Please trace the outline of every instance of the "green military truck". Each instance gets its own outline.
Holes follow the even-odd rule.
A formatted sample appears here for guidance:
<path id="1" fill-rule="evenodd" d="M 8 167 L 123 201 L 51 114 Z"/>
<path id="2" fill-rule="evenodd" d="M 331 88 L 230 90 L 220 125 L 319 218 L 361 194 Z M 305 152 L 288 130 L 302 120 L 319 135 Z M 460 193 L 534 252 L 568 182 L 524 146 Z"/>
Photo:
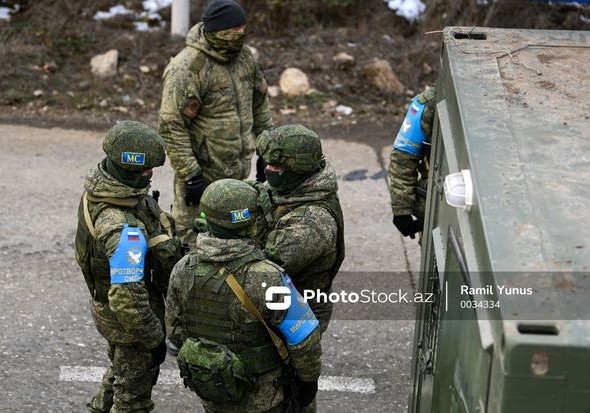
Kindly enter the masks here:
<path id="1" fill-rule="evenodd" d="M 422 243 L 420 291 L 435 294 L 436 302 L 418 307 L 413 358 L 413 386 L 409 404 L 411 412 L 590 413 L 590 193 L 590 32 L 492 29 L 451 27 L 444 30 L 440 73 L 437 85 L 437 108 L 432 141 L 426 213 Z"/>

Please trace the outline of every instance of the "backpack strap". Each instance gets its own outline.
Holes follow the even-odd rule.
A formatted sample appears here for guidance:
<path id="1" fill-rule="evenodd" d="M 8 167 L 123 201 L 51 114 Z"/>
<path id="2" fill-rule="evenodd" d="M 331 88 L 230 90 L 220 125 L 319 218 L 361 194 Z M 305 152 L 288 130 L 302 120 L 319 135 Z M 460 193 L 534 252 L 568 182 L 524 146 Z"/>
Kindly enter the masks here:
<path id="1" fill-rule="evenodd" d="M 96 230 L 93 224 L 90 214 L 88 206 L 88 193 L 84 192 L 82 199 L 83 202 L 83 206 L 84 218 L 89 231 L 93 238 L 96 239 Z"/>
<path id="2" fill-rule="evenodd" d="M 232 291 L 248 312 L 264 325 L 270 336 L 272 341 L 276 348 L 282 360 L 287 364 L 289 356 L 287 348 L 282 340 L 268 325 L 263 318 L 258 309 L 254 304 L 238 282 L 237 281 L 232 273 L 230 272 L 225 280 Z M 223 268 L 221 270 L 222 274 L 226 273 L 227 269 Z"/>

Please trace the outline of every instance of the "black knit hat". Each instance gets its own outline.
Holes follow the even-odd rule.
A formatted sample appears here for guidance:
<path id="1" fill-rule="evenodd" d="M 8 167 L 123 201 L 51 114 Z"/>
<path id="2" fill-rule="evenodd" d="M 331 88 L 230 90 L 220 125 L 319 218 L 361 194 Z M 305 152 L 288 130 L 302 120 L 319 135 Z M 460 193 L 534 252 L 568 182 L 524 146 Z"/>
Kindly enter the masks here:
<path id="1" fill-rule="evenodd" d="M 218 31 L 241 26 L 246 24 L 246 16 L 239 4 L 232 0 L 213 0 L 207 7 L 202 17 L 205 32 L 211 32 Z"/>

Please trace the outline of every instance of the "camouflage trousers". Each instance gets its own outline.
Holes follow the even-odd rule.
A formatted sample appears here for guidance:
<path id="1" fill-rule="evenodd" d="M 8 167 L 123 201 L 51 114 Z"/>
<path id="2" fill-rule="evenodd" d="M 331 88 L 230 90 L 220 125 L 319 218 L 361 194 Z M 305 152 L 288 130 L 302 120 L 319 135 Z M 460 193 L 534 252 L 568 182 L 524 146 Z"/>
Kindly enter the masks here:
<path id="1" fill-rule="evenodd" d="M 108 355 L 112 365 L 107 369 L 97 393 L 87 405 L 87 412 L 94 413 L 150 412 L 154 407 L 151 397 L 152 386 L 156 383 L 159 372 L 159 367 L 148 369 L 153 362 L 151 353 L 139 350 L 136 346 L 128 346 L 116 345 L 109 343 Z"/>
<path id="2" fill-rule="evenodd" d="M 176 223 L 176 231 L 182 242 L 187 244 L 192 248 L 195 244 L 197 233 L 206 231 L 206 225 L 204 219 L 199 219 L 195 224 L 195 219 L 200 217 L 200 211 L 199 206 L 189 206 L 185 203 L 183 194 L 184 188 L 184 182 L 175 175 L 174 182 L 174 198 L 171 211 Z"/>

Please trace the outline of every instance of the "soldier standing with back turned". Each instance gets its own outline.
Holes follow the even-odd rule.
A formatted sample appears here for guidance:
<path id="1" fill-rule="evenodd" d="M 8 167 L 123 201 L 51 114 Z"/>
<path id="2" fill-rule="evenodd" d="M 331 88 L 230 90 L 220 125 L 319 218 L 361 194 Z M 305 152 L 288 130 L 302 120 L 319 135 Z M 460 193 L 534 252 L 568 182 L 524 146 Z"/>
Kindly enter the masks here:
<path id="1" fill-rule="evenodd" d="M 155 130 L 140 122 L 124 121 L 118 123 L 108 131 L 103 143 L 103 149 L 107 156 L 87 174 L 84 184 L 85 191 L 79 207 L 76 240 L 76 260 L 81 268 L 91 296 L 90 307 L 98 332 L 108 341 L 108 356 L 111 362 L 97 393 L 87 406 L 90 413 L 121 412 L 147 412 L 152 410 L 151 391 L 158 378 L 160 364 L 164 361 L 166 353 L 164 326 L 164 296 L 167 290 L 169 275 L 174 265 L 181 257 L 180 240 L 173 236 L 173 225 L 148 192 L 153 168 L 164 164 L 165 156 L 162 139 Z"/>
<path id="2" fill-rule="evenodd" d="M 210 231 L 198 235 L 195 249 L 175 266 L 170 280 L 166 321 L 168 335 L 181 345 L 178 360 L 185 383 L 200 397 L 207 413 L 247 413 L 314 412 L 307 408 L 315 398 L 321 366 L 320 360 L 321 350 L 318 322 L 310 308 L 298 294 L 290 279 L 279 266 L 265 259 L 264 254 L 251 239 L 252 228 L 257 216 L 257 192 L 245 182 L 229 179 L 213 182 L 204 193 L 200 204 Z M 283 299 L 285 292 L 268 297 L 269 288 L 286 290 L 291 303 L 285 308 L 270 309 L 267 304 Z"/>

